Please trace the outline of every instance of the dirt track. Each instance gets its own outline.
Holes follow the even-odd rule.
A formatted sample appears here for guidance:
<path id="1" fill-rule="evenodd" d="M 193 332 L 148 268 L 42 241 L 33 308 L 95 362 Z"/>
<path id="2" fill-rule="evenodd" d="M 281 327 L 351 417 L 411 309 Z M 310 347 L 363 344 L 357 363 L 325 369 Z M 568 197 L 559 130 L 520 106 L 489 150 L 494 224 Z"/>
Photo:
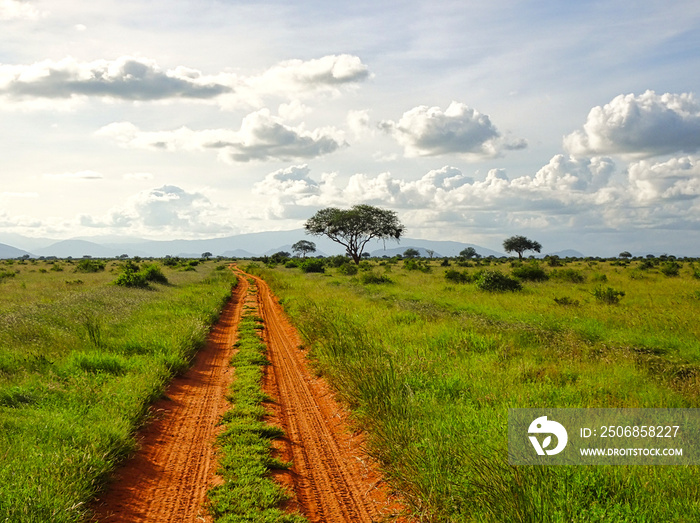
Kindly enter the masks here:
<path id="1" fill-rule="evenodd" d="M 276 444 L 281 459 L 293 461 L 292 470 L 275 474 L 275 478 L 294 492 L 288 509 L 299 511 L 313 523 L 353 522 L 358 523 L 378 521 L 395 513 L 399 505 L 389 495 L 375 464 L 362 450 L 362 435 L 348 431 L 347 414 L 335 401 L 325 382 L 312 374 L 306 364 L 299 337 L 265 282 L 254 277 L 257 288 L 257 303 L 265 325 L 264 333 L 271 365 L 267 367 L 264 383 L 265 391 L 276 400 L 270 407 L 270 421 L 283 427 L 287 436 Z M 205 507 L 206 491 L 217 482 L 214 446 L 218 420 L 226 409 L 225 393 L 234 375 L 228 364 L 249 285 L 246 277 L 239 277 L 239 283 L 204 349 L 199 353 L 192 369 L 182 377 L 176 379 L 166 393 L 168 397 L 153 406 L 154 420 L 142 433 L 139 452 L 118 471 L 109 491 L 94 506 L 96 516 L 94 522 L 211 522 Z"/>

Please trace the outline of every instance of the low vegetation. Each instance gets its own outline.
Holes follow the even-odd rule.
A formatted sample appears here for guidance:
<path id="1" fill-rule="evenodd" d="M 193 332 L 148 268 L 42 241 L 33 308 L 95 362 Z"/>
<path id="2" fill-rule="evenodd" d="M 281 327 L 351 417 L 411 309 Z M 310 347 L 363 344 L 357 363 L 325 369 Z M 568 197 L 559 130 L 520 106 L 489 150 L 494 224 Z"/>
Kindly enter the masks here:
<path id="1" fill-rule="evenodd" d="M 232 385 L 229 397 L 232 407 L 223 417 L 224 431 L 219 437 L 220 457 L 220 473 L 225 483 L 209 491 L 210 511 L 218 523 L 246 522 L 275 523 L 305 523 L 306 519 L 296 514 L 286 513 L 278 507 L 290 497 L 270 476 L 270 470 L 288 468 L 289 464 L 272 457 L 271 440 L 283 436 L 282 429 L 262 421 L 267 413 L 263 403 L 268 399 L 261 390 L 264 366 L 269 364 L 266 355 L 266 347 L 258 333 L 264 328 L 263 319 L 255 315 L 255 307 L 246 306 L 239 328 L 235 354 L 232 363 L 236 370 L 236 379 Z M 255 294 L 255 283 L 251 279 L 251 294 Z"/>
<path id="2" fill-rule="evenodd" d="M 343 264 L 329 261 L 323 274 L 305 274 L 296 268 L 256 268 L 271 285 L 300 329 L 318 372 L 328 378 L 354 413 L 358 426 L 368 430 L 370 450 L 382 461 L 388 478 L 423 521 L 694 521 L 700 519 L 699 467 L 601 466 L 513 467 L 508 463 L 507 440 L 508 408 L 567 407 L 700 407 L 700 290 L 696 265 L 677 259 L 678 274 L 671 274 L 662 260 L 555 260 L 546 267 L 538 266 L 546 277 L 528 278 L 517 269 L 531 262 L 493 259 L 429 262 L 430 271 L 411 270 L 396 259 L 370 260 L 356 275 L 340 269 Z M 380 285 L 371 274 L 391 280 L 391 285 Z"/>
<path id="3" fill-rule="evenodd" d="M 0 262 L 15 275 L 2 280 L 0 298 L 0 521 L 55 523 L 84 521 L 88 511 L 87 504 L 104 483 L 114 464 L 134 450 L 134 432 L 144 420 L 149 404 L 161 395 L 169 378 L 187 368 L 194 353 L 203 344 L 209 329 L 230 294 L 233 279 L 229 271 L 216 271 L 213 262 L 198 264 L 196 271 L 141 267 L 145 275 L 160 273 L 170 283 L 146 289 L 112 284 L 123 274 L 124 261 L 84 260 Z"/>

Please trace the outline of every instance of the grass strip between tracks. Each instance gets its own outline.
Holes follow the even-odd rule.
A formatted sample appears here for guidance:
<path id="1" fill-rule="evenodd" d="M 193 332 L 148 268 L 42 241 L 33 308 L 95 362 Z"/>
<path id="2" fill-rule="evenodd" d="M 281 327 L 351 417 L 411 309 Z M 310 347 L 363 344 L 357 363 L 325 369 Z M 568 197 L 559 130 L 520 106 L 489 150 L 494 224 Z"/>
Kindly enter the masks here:
<path id="1" fill-rule="evenodd" d="M 224 479 L 224 484 L 213 488 L 209 493 L 210 509 L 217 523 L 245 522 L 252 521 L 263 523 L 302 523 L 308 521 L 300 515 L 286 513 L 280 507 L 289 497 L 282 487 L 268 476 L 271 470 L 288 468 L 289 465 L 272 456 L 272 440 L 283 435 L 282 429 L 262 421 L 267 412 L 262 403 L 268 399 L 261 389 L 264 366 L 269 364 L 266 355 L 266 347 L 258 333 L 264 328 L 262 319 L 255 314 L 255 308 L 245 304 L 236 344 L 237 350 L 231 361 L 236 370 L 236 379 L 232 385 L 229 399 L 233 406 L 222 418 L 226 428 L 219 438 L 220 452 L 220 473 Z M 250 279 L 251 289 L 255 289 L 254 281 Z"/>

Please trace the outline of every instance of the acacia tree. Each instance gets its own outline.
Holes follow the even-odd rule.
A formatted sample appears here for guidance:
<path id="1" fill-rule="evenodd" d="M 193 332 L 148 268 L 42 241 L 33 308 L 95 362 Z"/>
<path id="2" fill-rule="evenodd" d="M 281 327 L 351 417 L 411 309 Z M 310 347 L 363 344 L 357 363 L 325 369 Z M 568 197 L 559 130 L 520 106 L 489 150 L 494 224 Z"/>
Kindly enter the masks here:
<path id="1" fill-rule="evenodd" d="M 297 253 L 301 253 L 305 259 L 306 254 L 316 252 L 316 246 L 313 242 L 306 240 L 301 240 L 292 245 L 293 252 Z"/>
<path id="2" fill-rule="evenodd" d="M 503 247 L 506 252 L 516 252 L 518 255 L 521 261 L 523 257 L 523 252 L 531 250 L 539 253 L 542 247 L 540 243 L 529 239 L 523 236 L 516 235 L 503 241 Z"/>
<path id="3" fill-rule="evenodd" d="M 364 204 L 360 204 L 346 210 L 331 207 L 319 210 L 316 214 L 307 220 L 304 226 L 307 233 L 318 236 L 324 235 L 333 241 L 344 246 L 348 255 L 352 258 L 355 263 L 359 264 L 366 244 L 373 239 L 394 239 L 398 241 L 406 229 L 399 221 L 395 212 Z"/>

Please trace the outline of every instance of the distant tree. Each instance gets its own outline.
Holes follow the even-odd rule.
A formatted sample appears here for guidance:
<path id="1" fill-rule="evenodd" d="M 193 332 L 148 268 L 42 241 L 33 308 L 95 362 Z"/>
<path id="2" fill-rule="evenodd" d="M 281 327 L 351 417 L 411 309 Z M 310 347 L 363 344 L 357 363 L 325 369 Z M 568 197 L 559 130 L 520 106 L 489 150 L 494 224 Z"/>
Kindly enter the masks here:
<path id="1" fill-rule="evenodd" d="M 434 257 L 435 253 L 435 251 L 431 249 L 426 249 L 426 252 L 430 258 L 431 260 Z"/>
<path id="2" fill-rule="evenodd" d="M 316 214 L 307 220 L 304 227 L 308 234 L 319 236 L 324 235 L 333 241 L 344 246 L 347 253 L 356 264 L 360 263 L 364 249 L 368 242 L 373 239 L 394 239 L 398 241 L 405 231 L 405 226 L 400 223 L 395 212 L 364 204 L 360 204 L 346 210 L 331 207 L 319 210 Z"/>
<path id="3" fill-rule="evenodd" d="M 306 240 L 301 240 L 292 245 L 292 251 L 296 253 L 301 253 L 303 258 L 305 258 L 307 253 L 311 253 L 316 252 L 316 246 L 313 242 Z"/>
<path id="4" fill-rule="evenodd" d="M 407 258 L 415 258 L 420 256 L 420 252 L 416 249 L 412 248 L 409 248 L 404 251 L 403 256 Z"/>
<path id="5" fill-rule="evenodd" d="M 270 261 L 273 263 L 286 263 L 290 257 L 290 253 L 285 251 L 279 251 L 270 256 Z"/>
<path id="6" fill-rule="evenodd" d="M 363 252 L 361 256 L 363 256 L 361 257 L 367 259 L 371 257 L 371 254 L 367 252 Z"/>
<path id="7" fill-rule="evenodd" d="M 523 236 L 513 236 L 503 241 L 503 247 L 506 252 L 516 252 L 522 261 L 524 251 L 534 251 L 539 253 L 542 247 L 540 243 L 529 239 Z"/>
<path id="8" fill-rule="evenodd" d="M 207 251 L 207 252 L 202 253 L 201 257 L 207 259 L 207 260 L 213 256 L 213 254 L 212 253 Z"/>
<path id="9" fill-rule="evenodd" d="M 459 256 L 468 259 L 479 256 L 477 252 L 474 247 L 468 247 L 459 252 Z"/>
<path id="10" fill-rule="evenodd" d="M 619 254 L 620 259 L 621 258 L 623 258 L 627 259 L 632 257 L 632 255 L 631 253 L 627 251 L 624 251 Z"/>

